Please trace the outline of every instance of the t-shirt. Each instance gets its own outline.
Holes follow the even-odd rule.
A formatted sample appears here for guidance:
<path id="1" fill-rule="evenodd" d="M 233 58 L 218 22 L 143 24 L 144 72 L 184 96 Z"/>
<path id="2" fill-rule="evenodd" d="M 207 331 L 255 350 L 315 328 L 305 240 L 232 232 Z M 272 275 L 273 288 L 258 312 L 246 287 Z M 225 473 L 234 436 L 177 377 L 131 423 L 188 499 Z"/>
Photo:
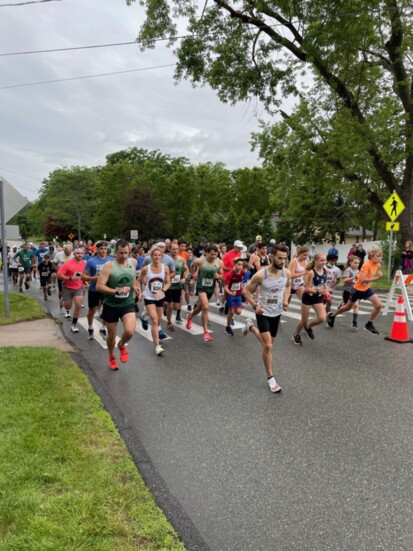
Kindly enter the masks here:
<path id="1" fill-rule="evenodd" d="M 241 251 L 235 252 L 234 248 L 226 253 L 222 260 L 223 263 L 225 268 L 228 268 L 232 270 L 234 266 L 234 259 L 237 258 L 241 258 Z"/>
<path id="2" fill-rule="evenodd" d="M 341 278 L 342 274 L 341 270 L 336 266 L 335 265 L 330 267 L 326 265 L 327 276 L 326 285 L 327 289 L 331 292 L 333 292 L 338 281 Z"/>
<path id="3" fill-rule="evenodd" d="M 32 262 L 34 258 L 34 253 L 32 250 L 28 249 L 29 250 L 22 250 L 18 251 L 14 257 L 15 262 L 18 258 L 19 260 L 21 265 L 25 268 L 29 268 L 32 266 Z"/>
<path id="4" fill-rule="evenodd" d="M 48 263 L 42 262 L 40 263 L 37 268 L 41 278 L 47 278 L 51 275 L 53 270 L 53 266 L 49 259 Z"/>
<path id="5" fill-rule="evenodd" d="M 363 283 L 364 279 L 369 279 L 376 275 L 377 271 L 380 269 L 381 265 L 373 263 L 371 260 L 367 260 L 363 265 L 360 270 L 356 283 L 354 285 L 354 289 L 361 291 L 365 291 L 370 288 L 371 282 L 365 284 Z"/>
<path id="6" fill-rule="evenodd" d="M 84 269 L 87 271 L 88 275 L 92 277 L 99 275 L 102 269 L 103 265 L 114 259 L 109 255 L 104 258 L 101 258 L 98 256 L 93 257 L 88 260 Z M 89 284 L 89 291 L 96 292 L 96 281 L 90 281 Z"/>
<path id="7" fill-rule="evenodd" d="M 359 269 L 355 270 L 353 268 L 349 267 L 344 271 L 343 277 L 344 279 L 352 277 L 353 278 L 351 282 L 347 283 L 344 284 L 343 289 L 343 290 L 347 291 L 351 291 L 353 289 L 354 285 L 359 273 Z"/>
<path id="8" fill-rule="evenodd" d="M 241 269 L 241 272 L 237 274 L 234 269 L 230 271 L 226 273 L 225 278 L 225 283 L 229 290 L 236 293 L 236 296 L 241 296 L 243 291 L 243 279 L 245 275 L 246 271 Z"/>
<path id="9" fill-rule="evenodd" d="M 43 248 L 43 249 L 39 247 L 36 251 L 35 254 L 35 255 L 37 259 L 37 263 L 40 264 L 43 260 L 44 255 L 49 251 L 48 247 Z"/>
<path id="10" fill-rule="evenodd" d="M 54 263 L 56 263 L 59 269 L 65 262 L 66 262 L 70 259 L 74 258 L 73 257 L 73 253 L 71 253 L 68 257 L 63 250 L 57 253 L 54 259 Z"/>
<path id="11" fill-rule="evenodd" d="M 86 261 L 83 260 L 78 262 L 74 257 L 63 264 L 59 269 L 57 273 L 58 275 L 62 275 L 66 277 L 73 277 L 78 273 L 82 273 L 86 265 Z M 68 280 L 63 282 L 68 289 L 72 289 L 76 290 L 82 288 L 83 282 L 81 279 L 73 281 Z"/>

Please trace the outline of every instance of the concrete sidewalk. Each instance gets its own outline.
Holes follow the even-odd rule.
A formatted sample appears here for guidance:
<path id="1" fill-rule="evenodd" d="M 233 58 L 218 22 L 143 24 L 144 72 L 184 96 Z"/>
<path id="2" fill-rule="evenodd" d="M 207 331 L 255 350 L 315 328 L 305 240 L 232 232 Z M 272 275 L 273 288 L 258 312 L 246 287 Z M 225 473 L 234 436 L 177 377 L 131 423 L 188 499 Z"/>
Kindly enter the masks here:
<path id="1" fill-rule="evenodd" d="M 17 347 L 27 346 L 34 347 L 48 347 L 57 349 L 68 352 L 74 352 L 75 350 L 66 340 L 62 334 L 58 324 L 52 319 L 47 318 L 37 320 L 17 323 L 13 324 L 0 326 L 0 347 L 12 346 Z"/>

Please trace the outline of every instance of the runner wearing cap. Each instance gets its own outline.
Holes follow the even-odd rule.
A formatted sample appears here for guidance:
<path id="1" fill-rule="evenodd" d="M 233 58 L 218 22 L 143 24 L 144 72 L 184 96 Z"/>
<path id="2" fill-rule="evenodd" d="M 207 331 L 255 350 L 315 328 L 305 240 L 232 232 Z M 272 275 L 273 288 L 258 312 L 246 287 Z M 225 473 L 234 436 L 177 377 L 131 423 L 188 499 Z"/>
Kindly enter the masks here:
<path id="1" fill-rule="evenodd" d="M 255 254 L 257 244 L 262 242 L 262 237 L 259 235 L 257 235 L 256 238 L 255 243 L 251 244 L 248 248 L 248 257 L 250 257 L 254 252 Z"/>
<path id="2" fill-rule="evenodd" d="M 49 253 L 44 253 L 41 262 L 38 264 L 37 269 L 39 276 L 41 289 L 42 289 L 45 301 L 47 301 L 49 296 L 51 295 L 52 276 L 53 270 L 53 265 L 51 261 L 50 262 L 50 257 Z"/>

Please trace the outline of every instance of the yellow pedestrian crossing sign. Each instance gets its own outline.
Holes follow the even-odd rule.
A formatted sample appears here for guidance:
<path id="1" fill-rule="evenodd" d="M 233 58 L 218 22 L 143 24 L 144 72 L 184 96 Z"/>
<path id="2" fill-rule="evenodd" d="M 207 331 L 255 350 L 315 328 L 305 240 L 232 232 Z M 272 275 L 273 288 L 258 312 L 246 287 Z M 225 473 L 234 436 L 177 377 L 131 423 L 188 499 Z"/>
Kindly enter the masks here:
<path id="1" fill-rule="evenodd" d="M 396 192 L 393 192 L 391 195 L 383 205 L 385 211 L 392 222 L 394 222 L 405 208 L 405 206 L 400 198 Z"/>
<path id="2" fill-rule="evenodd" d="M 400 229 L 400 223 L 398 222 L 386 222 L 386 230 L 389 231 L 399 231 Z"/>

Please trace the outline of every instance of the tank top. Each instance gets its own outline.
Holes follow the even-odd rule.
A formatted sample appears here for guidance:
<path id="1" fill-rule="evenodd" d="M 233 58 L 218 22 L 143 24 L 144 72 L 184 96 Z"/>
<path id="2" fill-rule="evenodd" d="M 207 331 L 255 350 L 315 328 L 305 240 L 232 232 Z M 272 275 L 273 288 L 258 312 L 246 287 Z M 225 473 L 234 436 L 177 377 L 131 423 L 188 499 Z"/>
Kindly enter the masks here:
<path id="1" fill-rule="evenodd" d="M 151 264 L 149 263 L 147 273 L 147 280 L 143 295 L 145 299 L 154 301 L 158 300 L 162 300 L 165 296 L 163 292 L 161 297 L 157 298 L 154 294 L 162 290 L 164 285 L 165 279 L 165 268 L 163 264 L 161 264 L 161 273 L 154 273 L 151 268 Z"/>
<path id="2" fill-rule="evenodd" d="M 208 292 L 213 292 L 215 287 L 216 280 L 214 276 L 218 271 L 218 266 L 215 260 L 211 264 L 206 261 L 201 265 L 199 269 L 196 288 L 203 291 Z"/>
<path id="3" fill-rule="evenodd" d="M 279 278 L 275 279 L 270 276 L 268 267 L 264 267 L 264 276 L 263 281 L 259 288 L 258 298 L 257 302 L 263 309 L 263 315 L 270 317 L 275 317 L 281 315 L 283 308 L 283 300 L 287 279 L 284 268 L 282 270 Z"/>
<path id="4" fill-rule="evenodd" d="M 129 292 L 126 294 L 117 293 L 114 295 L 105 295 L 103 300 L 104 304 L 113 307 L 123 307 L 134 303 L 133 292 L 133 287 L 135 279 L 135 268 L 130 258 L 128 262 L 126 267 L 121 267 L 115 260 L 111 261 L 112 265 L 112 272 L 108 279 L 107 286 L 115 289 L 125 287 L 130 287 Z"/>
<path id="5" fill-rule="evenodd" d="M 256 255 L 259 257 L 260 263 L 260 268 L 262 268 L 269 265 L 269 260 L 268 256 L 263 257 L 260 255 Z M 258 271 L 254 264 L 250 269 L 252 275 L 256 275 L 254 274 Z"/>
<path id="6" fill-rule="evenodd" d="M 314 274 L 313 279 L 313 287 L 316 289 L 320 290 L 326 282 L 327 280 L 327 271 L 323 266 L 323 273 L 324 274 L 320 275 L 314 270 L 313 271 Z"/>
<path id="7" fill-rule="evenodd" d="M 296 268 L 295 272 L 297 273 L 298 272 L 303 273 L 303 276 L 299 276 L 292 279 L 292 290 L 296 290 L 301 287 L 304 286 L 304 282 L 305 264 L 300 264 L 297 259 L 296 262 Z"/>
<path id="8" fill-rule="evenodd" d="M 181 279 L 182 279 L 183 269 L 183 260 L 179 255 L 175 261 L 175 274 L 173 278 L 171 280 L 171 285 L 170 289 L 174 290 L 178 290 L 183 288 L 183 284 L 180 283 Z"/>

